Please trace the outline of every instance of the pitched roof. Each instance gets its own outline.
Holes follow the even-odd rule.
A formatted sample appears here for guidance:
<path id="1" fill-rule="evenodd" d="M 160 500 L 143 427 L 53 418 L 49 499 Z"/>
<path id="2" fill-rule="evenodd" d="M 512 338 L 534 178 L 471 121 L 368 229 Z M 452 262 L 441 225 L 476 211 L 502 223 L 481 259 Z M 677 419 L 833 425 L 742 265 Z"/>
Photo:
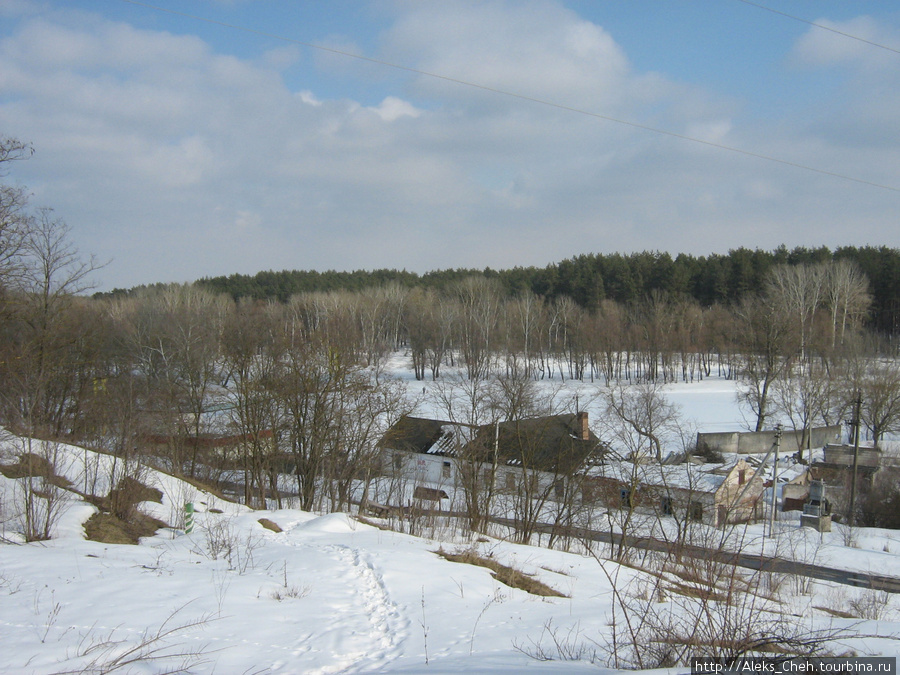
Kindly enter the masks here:
<path id="1" fill-rule="evenodd" d="M 486 462 L 493 462 L 496 447 L 498 463 L 507 465 L 561 473 L 571 473 L 586 464 L 597 461 L 604 448 L 601 442 L 586 426 L 586 419 L 577 414 L 565 414 L 489 424 L 473 428 L 467 425 L 443 421 L 405 416 L 389 429 L 381 441 L 381 446 L 416 453 L 464 456 Z"/>
<path id="2" fill-rule="evenodd" d="M 381 447 L 416 453 L 447 455 L 455 454 L 456 450 L 467 442 L 470 435 L 466 426 L 450 422 L 409 416 L 403 416 L 386 432 L 380 442 Z"/>
<path id="3" fill-rule="evenodd" d="M 597 461 L 604 448 L 598 438 L 588 428 L 584 438 L 581 417 L 576 414 L 563 414 L 502 422 L 497 425 L 486 425 L 479 428 L 470 444 L 466 447 L 466 451 L 474 454 L 481 453 L 492 459 L 496 439 L 498 462 L 508 465 L 565 474 L 574 472 L 588 462 Z"/>

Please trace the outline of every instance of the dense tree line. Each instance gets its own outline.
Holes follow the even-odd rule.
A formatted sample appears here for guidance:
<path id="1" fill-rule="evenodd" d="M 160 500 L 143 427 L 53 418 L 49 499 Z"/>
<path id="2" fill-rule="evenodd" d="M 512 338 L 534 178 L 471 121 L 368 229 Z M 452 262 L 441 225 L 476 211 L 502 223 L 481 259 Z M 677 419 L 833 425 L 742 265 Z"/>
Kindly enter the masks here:
<path id="1" fill-rule="evenodd" d="M 795 248 L 790 250 L 783 246 L 773 251 L 739 248 L 722 255 L 697 256 L 646 251 L 632 254 L 584 254 L 544 267 L 518 267 L 508 270 L 459 269 L 435 271 L 420 275 L 412 272 L 386 269 L 348 272 L 326 271 L 266 271 L 251 275 L 238 274 L 202 279 L 198 282 L 203 287 L 238 298 L 273 299 L 285 302 L 293 295 L 306 292 L 357 291 L 394 282 L 406 288 L 418 287 L 444 291 L 462 278 L 476 276 L 497 280 L 505 297 L 513 297 L 527 290 L 550 301 L 566 296 L 584 309 L 597 310 L 606 299 L 627 305 L 636 302 L 657 291 L 674 296 L 686 296 L 706 308 L 717 304 L 734 305 L 761 288 L 770 270 L 781 265 L 808 265 L 846 260 L 855 263 L 869 279 L 872 302 L 866 325 L 880 333 L 895 335 L 900 331 L 900 250 L 886 247 Z"/>

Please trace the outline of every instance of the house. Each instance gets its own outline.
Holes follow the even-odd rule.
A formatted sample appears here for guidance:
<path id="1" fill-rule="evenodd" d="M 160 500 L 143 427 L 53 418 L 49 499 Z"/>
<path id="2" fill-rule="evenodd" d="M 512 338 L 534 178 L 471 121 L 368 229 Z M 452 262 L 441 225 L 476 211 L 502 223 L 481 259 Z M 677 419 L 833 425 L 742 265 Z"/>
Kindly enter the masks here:
<path id="1" fill-rule="evenodd" d="M 678 516 L 717 527 L 727 524 L 751 521 L 759 517 L 762 506 L 761 501 L 764 486 L 762 478 L 755 473 L 755 469 L 742 458 L 730 467 L 718 466 L 714 469 L 689 463 L 678 465 L 638 464 L 623 462 L 595 467 L 589 473 L 585 483 L 585 500 L 592 499 L 615 509 L 633 508 L 641 512 L 652 512 L 662 516 Z"/>
<path id="2" fill-rule="evenodd" d="M 465 424 L 408 416 L 403 416 L 389 428 L 379 443 L 383 473 L 398 476 L 413 476 L 417 482 L 438 485 L 455 485 L 457 476 L 454 459 L 460 448 L 472 438 L 473 428 Z"/>
<path id="3" fill-rule="evenodd" d="M 807 471 L 782 488 L 782 510 L 802 510 L 810 497 L 810 482 L 818 480 L 827 486 L 832 499 L 838 501 L 847 500 L 849 487 L 852 481 L 854 460 L 854 447 L 849 445 L 828 444 L 824 447 L 821 460 L 811 462 Z M 876 447 L 862 446 L 856 450 L 856 475 L 858 488 L 864 491 L 870 489 L 883 462 L 881 450 Z"/>
<path id="4" fill-rule="evenodd" d="M 529 475 L 543 482 L 553 482 L 573 475 L 585 467 L 597 463 L 604 452 L 601 440 L 590 430 L 586 411 L 574 414 L 544 416 L 477 426 L 430 419 L 405 416 L 389 429 L 380 442 L 383 470 L 387 473 L 412 477 L 417 483 L 450 486 L 458 486 L 466 482 L 464 472 L 480 471 L 500 489 L 513 490 Z"/>

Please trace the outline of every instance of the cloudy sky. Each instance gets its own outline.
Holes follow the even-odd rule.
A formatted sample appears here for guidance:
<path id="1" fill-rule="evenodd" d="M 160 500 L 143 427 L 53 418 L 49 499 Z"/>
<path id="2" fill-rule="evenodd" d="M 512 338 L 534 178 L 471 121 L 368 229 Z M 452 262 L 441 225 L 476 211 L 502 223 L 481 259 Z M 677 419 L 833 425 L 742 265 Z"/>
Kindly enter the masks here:
<path id="1" fill-rule="evenodd" d="M 655 250 L 706 255 L 738 247 L 900 245 L 900 8 L 895 1 L 760 0 L 768 9 L 740 0 L 375 1 L 163 0 L 0 0 L 0 134 L 32 143 L 36 154 L 6 177 L 29 188 L 35 205 L 52 207 L 71 227 L 79 249 L 111 262 L 96 277 L 101 289 L 272 269 L 355 269 L 543 266 L 578 254 Z"/>

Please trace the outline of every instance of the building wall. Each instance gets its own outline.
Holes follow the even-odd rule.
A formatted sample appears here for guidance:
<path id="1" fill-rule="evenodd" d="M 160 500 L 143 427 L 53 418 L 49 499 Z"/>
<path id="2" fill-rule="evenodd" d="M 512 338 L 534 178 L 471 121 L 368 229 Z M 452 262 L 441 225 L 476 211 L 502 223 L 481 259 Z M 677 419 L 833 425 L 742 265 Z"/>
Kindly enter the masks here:
<path id="1" fill-rule="evenodd" d="M 853 446 L 840 445 L 836 446 L 826 446 L 824 450 L 824 463 L 847 466 L 852 466 L 854 459 L 854 450 Z M 857 455 L 857 462 L 858 466 L 878 467 L 881 463 L 881 453 L 878 449 L 869 447 L 859 447 Z"/>
<path id="2" fill-rule="evenodd" d="M 382 470 L 385 474 L 405 477 L 410 480 L 414 480 L 417 485 L 427 484 L 445 487 L 462 487 L 461 468 L 455 459 L 447 456 L 412 453 L 400 450 L 386 449 L 382 453 Z M 496 493 L 515 493 L 524 479 L 522 467 L 499 465 L 494 472 L 491 464 L 485 463 L 478 470 L 482 472 L 493 471 Z M 548 472 L 536 471 L 527 472 L 537 483 L 533 493 L 537 494 L 553 488 L 560 478 Z"/>
<path id="3" fill-rule="evenodd" d="M 723 452 L 745 454 L 756 454 L 768 452 L 775 443 L 775 430 L 756 432 L 739 432 L 697 433 L 697 447 L 705 446 Z M 842 430 L 840 424 L 826 427 L 818 427 L 810 430 L 810 447 L 823 447 L 829 444 L 840 442 Z M 782 434 L 781 448 L 782 452 L 794 452 L 800 449 L 802 441 L 802 432 L 784 430 Z"/>
<path id="4" fill-rule="evenodd" d="M 417 483 L 427 483 L 435 485 L 445 485 L 454 486 L 458 485 L 458 471 L 455 461 L 450 457 L 409 452 L 389 449 L 384 449 L 382 457 L 382 469 L 386 474 L 401 475 L 410 479 L 414 479 Z"/>
<path id="5" fill-rule="evenodd" d="M 763 479 L 759 476 L 754 477 L 755 469 L 742 458 L 730 471 L 714 494 L 717 511 L 719 515 L 717 524 L 721 526 L 728 523 L 738 523 L 750 521 L 758 517 L 759 503 L 764 487 Z M 724 520 L 721 518 L 724 510 Z"/>

